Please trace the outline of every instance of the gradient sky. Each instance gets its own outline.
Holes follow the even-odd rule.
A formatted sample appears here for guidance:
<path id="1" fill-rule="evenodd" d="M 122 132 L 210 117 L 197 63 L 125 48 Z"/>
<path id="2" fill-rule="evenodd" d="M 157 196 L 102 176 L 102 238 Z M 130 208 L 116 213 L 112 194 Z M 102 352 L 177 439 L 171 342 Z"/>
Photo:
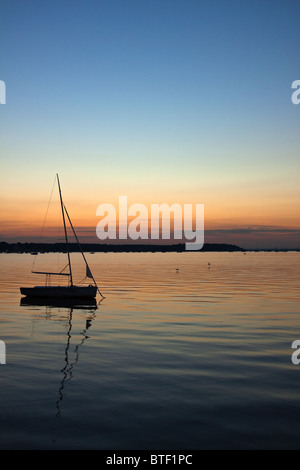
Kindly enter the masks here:
<path id="1" fill-rule="evenodd" d="M 1 196 L 1 217 L 0 240 L 32 240 L 39 234 L 56 172 L 60 175 L 65 200 L 75 226 L 90 228 L 91 241 L 96 241 L 96 209 L 100 203 L 117 204 L 119 195 L 128 195 L 128 203 L 203 203 L 205 207 L 205 242 L 231 242 L 246 247 L 299 247 L 300 175 L 300 105 L 291 103 L 292 81 L 300 79 L 299 41 L 300 37 L 300 2 L 296 0 L 207 1 L 193 0 L 59 0 L 0 0 L 0 79 L 6 82 L 6 105 L 0 105 Z"/>

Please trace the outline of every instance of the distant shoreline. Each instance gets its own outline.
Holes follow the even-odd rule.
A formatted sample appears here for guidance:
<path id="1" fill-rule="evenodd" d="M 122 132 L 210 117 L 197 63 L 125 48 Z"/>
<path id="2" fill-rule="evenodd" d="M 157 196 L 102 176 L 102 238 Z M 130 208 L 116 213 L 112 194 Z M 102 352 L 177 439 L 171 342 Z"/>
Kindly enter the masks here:
<path id="1" fill-rule="evenodd" d="M 173 244 L 168 245 L 166 244 L 113 244 L 81 243 L 81 247 L 84 252 L 166 252 L 186 252 L 185 243 Z M 41 253 L 52 252 L 66 252 L 66 246 L 65 242 L 61 243 L 39 243 L 33 242 L 23 243 L 19 242 L 15 243 L 0 242 L 0 252 L 13 253 L 30 253 L 37 252 Z M 204 244 L 203 248 L 198 251 L 247 251 L 236 245 L 226 244 Z M 69 252 L 80 252 L 80 249 L 77 243 L 69 243 Z"/>
<path id="2" fill-rule="evenodd" d="M 159 244 L 107 244 L 81 243 L 82 250 L 85 252 L 95 253 L 102 252 L 108 253 L 109 252 L 129 253 L 136 252 L 185 252 L 189 253 L 202 252 L 255 252 L 259 251 L 276 252 L 300 251 L 299 249 L 245 249 L 233 244 L 215 244 L 205 243 L 201 250 L 195 251 L 186 251 L 184 243 L 174 244 L 169 245 Z M 45 253 L 64 252 L 66 251 L 66 247 L 65 243 L 43 243 L 27 242 L 23 243 L 19 242 L 13 243 L 2 241 L 0 244 L 0 253 Z M 69 247 L 70 252 L 80 252 L 78 245 L 70 242 Z"/>

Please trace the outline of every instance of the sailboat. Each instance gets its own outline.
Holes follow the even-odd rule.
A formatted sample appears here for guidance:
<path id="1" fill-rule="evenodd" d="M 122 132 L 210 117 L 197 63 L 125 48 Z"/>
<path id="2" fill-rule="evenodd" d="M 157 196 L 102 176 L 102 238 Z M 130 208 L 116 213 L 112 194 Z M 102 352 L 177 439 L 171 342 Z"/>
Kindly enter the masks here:
<path id="1" fill-rule="evenodd" d="M 66 207 L 63 202 L 61 188 L 58 173 L 56 177 L 58 185 L 59 194 L 64 230 L 67 257 L 68 263 L 60 272 L 36 271 L 31 272 L 37 274 L 42 274 L 46 276 L 46 281 L 44 286 L 24 287 L 20 287 L 21 294 L 28 297 L 54 299 L 94 299 L 98 292 L 103 299 L 103 295 L 101 293 L 88 264 L 85 256 L 80 244 Z M 86 277 L 92 280 L 93 283 L 85 286 L 81 285 L 74 285 L 73 278 L 69 245 L 66 223 L 66 218 L 67 218 L 85 263 L 86 267 Z M 68 278 L 68 285 L 61 286 L 51 284 L 51 276 L 64 276 Z"/>

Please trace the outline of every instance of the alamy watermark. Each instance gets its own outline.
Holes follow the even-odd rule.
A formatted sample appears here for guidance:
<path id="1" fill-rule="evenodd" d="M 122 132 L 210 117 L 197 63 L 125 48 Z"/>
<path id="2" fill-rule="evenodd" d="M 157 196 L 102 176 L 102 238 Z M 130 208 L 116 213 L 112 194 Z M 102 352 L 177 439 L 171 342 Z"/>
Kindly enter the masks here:
<path id="1" fill-rule="evenodd" d="M 97 207 L 96 215 L 102 217 L 98 223 L 96 229 L 97 237 L 101 240 L 124 240 L 128 239 L 135 240 L 160 240 L 158 239 L 167 240 L 185 240 L 185 250 L 199 250 L 203 247 L 204 241 L 204 204 L 183 204 L 183 210 L 182 205 L 175 203 L 170 206 L 166 203 L 158 204 L 151 204 L 150 215 L 147 208 L 144 204 L 135 203 L 128 207 L 127 200 L 127 196 L 119 196 L 118 218 L 116 208 L 111 204 L 102 204 Z"/>
<path id="2" fill-rule="evenodd" d="M 293 89 L 297 89 L 292 93 L 291 97 L 292 103 L 296 105 L 300 103 L 300 80 L 294 80 L 292 83 L 291 88 Z"/>
<path id="3" fill-rule="evenodd" d="M 298 365 L 300 362 L 300 358 L 297 356 L 300 356 L 300 340 L 294 340 L 291 346 L 292 349 L 296 349 L 297 350 L 293 352 L 292 355 L 291 359 L 293 364 Z"/>
<path id="4" fill-rule="evenodd" d="M 0 340 L 0 364 L 6 364 L 6 346 L 4 342 Z"/>
<path id="5" fill-rule="evenodd" d="M 6 104 L 6 85 L 4 81 L 2 80 L 0 80 L 0 104 Z"/>

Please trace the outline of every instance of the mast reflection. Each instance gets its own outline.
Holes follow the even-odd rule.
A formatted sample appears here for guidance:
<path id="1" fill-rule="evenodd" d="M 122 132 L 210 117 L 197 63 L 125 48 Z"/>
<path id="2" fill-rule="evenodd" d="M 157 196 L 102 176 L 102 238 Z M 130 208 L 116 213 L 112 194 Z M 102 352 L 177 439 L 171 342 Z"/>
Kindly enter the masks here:
<path id="1" fill-rule="evenodd" d="M 42 306 L 47 308 L 45 313 L 47 318 L 51 315 L 51 309 L 58 308 L 66 309 L 68 316 L 68 329 L 66 335 L 67 339 L 66 343 L 64 360 L 65 364 L 63 368 L 61 369 L 62 377 L 58 393 L 58 398 L 56 402 L 56 410 L 57 408 L 56 416 L 61 417 L 61 404 L 63 400 L 65 383 L 73 378 L 73 370 L 79 360 L 80 349 L 88 338 L 87 332 L 96 316 L 96 312 L 101 301 L 101 300 L 97 303 L 95 299 L 84 299 L 84 301 L 75 300 L 77 302 L 62 299 L 56 300 L 52 298 L 48 300 L 44 298 L 42 299 L 25 297 L 20 300 L 20 305 L 27 306 Z M 70 350 L 71 346 L 73 313 L 75 309 L 82 310 L 86 310 L 89 314 L 85 321 L 85 328 L 78 334 L 81 336 L 81 340 L 75 347 L 73 351 Z M 73 352 L 74 358 L 71 362 L 71 356 Z"/>
<path id="2" fill-rule="evenodd" d="M 61 412 L 61 404 L 63 400 L 63 393 L 66 381 L 71 380 L 73 376 L 73 369 L 78 362 L 79 358 L 80 348 L 89 337 L 86 333 L 91 326 L 96 314 L 94 310 L 93 314 L 90 317 L 86 319 L 86 325 L 84 330 L 82 330 L 80 334 L 82 337 L 81 341 L 75 346 L 74 351 L 75 357 L 72 363 L 70 357 L 70 353 L 72 322 L 73 309 L 71 309 L 69 313 L 68 326 L 67 337 L 67 341 L 65 351 L 65 364 L 62 370 L 62 378 L 58 393 L 58 399 L 56 405 L 57 411 L 56 416 L 60 418 Z"/>

